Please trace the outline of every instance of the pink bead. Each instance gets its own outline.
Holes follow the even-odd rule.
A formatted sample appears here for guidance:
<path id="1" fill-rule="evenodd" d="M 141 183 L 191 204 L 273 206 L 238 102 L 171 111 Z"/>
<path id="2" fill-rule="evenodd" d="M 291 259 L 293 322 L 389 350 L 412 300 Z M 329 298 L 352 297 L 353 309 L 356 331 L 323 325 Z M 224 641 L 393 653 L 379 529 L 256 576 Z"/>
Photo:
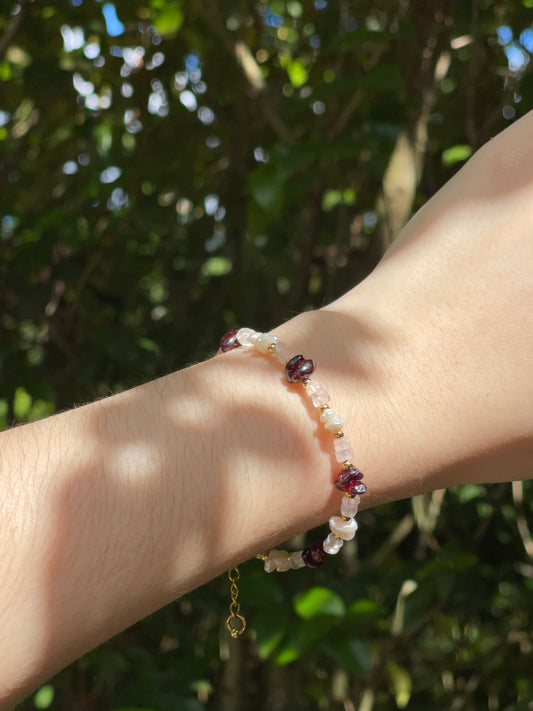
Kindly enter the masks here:
<path id="1" fill-rule="evenodd" d="M 320 407 L 328 403 L 330 399 L 330 395 L 321 384 L 313 381 L 306 386 L 305 390 L 307 395 L 311 397 L 314 407 Z"/>
<path id="2" fill-rule="evenodd" d="M 347 436 L 337 439 L 335 439 L 334 444 L 335 452 L 337 461 L 341 463 L 353 460 L 354 456 L 355 456 L 349 439 Z"/>
<path id="3" fill-rule="evenodd" d="M 274 357 L 284 366 L 291 357 L 291 352 L 287 343 L 283 342 L 285 341 L 278 340 L 275 345 L 275 348 L 273 352 Z"/>

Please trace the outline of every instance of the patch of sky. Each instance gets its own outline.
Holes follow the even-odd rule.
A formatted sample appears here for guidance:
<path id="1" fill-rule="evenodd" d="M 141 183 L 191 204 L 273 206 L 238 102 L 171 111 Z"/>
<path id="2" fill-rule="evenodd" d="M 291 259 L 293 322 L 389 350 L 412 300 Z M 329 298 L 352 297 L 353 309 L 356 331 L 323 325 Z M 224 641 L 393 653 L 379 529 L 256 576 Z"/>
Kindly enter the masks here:
<path id="1" fill-rule="evenodd" d="M 215 115 L 213 111 L 208 107 L 203 106 L 198 109 L 198 114 L 197 112 L 198 117 L 202 124 L 207 125 L 212 124 L 215 119 Z"/>
<path id="2" fill-rule="evenodd" d="M 267 26 L 275 28 L 279 28 L 283 26 L 284 22 L 283 16 L 275 13 L 268 6 L 263 9 L 264 21 Z"/>
<path id="3" fill-rule="evenodd" d="M 146 64 L 146 69 L 151 70 L 163 64 L 165 60 L 165 55 L 161 52 L 156 52 L 150 60 Z"/>
<path id="4" fill-rule="evenodd" d="M 193 52 L 189 52 L 185 58 L 185 65 L 189 73 L 194 71 L 200 69 L 200 62 L 199 58 L 197 54 Z"/>
<path id="5" fill-rule="evenodd" d="M 204 199 L 204 207 L 206 214 L 211 216 L 215 214 L 219 206 L 219 196 L 215 194 L 208 194 Z"/>
<path id="6" fill-rule="evenodd" d="M 111 37 L 121 36 L 125 31 L 125 27 L 118 17 L 114 4 L 110 3 L 105 3 L 102 8 L 102 12 L 104 16 L 107 34 Z"/>
<path id="7" fill-rule="evenodd" d="M 80 73 L 75 72 L 72 79 L 75 90 L 82 96 L 87 96 L 93 93 L 95 88 L 93 83 L 84 79 Z"/>
<path id="8" fill-rule="evenodd" d="M 117 166 L 109 166 L 103 170 L 100 174 L 100 182 L 107 184 L 114 182 L 120 177 L 122 173 L 121 169 Z"/>
<path id="9" fill-rule="evenodd" d="M 521 33 L 520 38 L 520 42 L 523 46 L 528 52 L 533 53 L 533 29 L 527 28 Z"/>
<path id="10" fill-rule="evenodd" d="M 129 205 L 129 198 L 127 193 L 124 189 L 116 187 L 112 192 L 110 197 L 107 202 L 107 206 L 108 210 L 112 211 L 116 211 L 126 207 Z"/>
<path id="11" fill-rule="evenodd" d="M 89 59 L 94 59 L 99 56 L 100 52 L 100 45 L 95 42 L 90 42 L 92 43 L 87 43 L 84 47 L 83 51 L 85 56 Z"/>
<path id="12" fill-rule="evenodd" d="M 497 33 L 498 41 L 503 45 L 508 44 L 513 38 L 513 33 L 512 28 L 506 25 L 502 25 L 497 28 Z"/>
<path id="13" fill-rule="evenodd" d="M 520 72 L 526 67 L 530 60 L 528 54 L 516 43 L 514 42 L 503 48 L 508 61 L 509 70 L 513 72 Z"/>
<path id="14" fill-rule="evenodd" d="M 188 90 L 180 91 L 179 99 L 182 104 L 186 108 L 190 111 L 195 111 L 198 106 L 196 98 L 192 91 Z"/>
<path id="15" fill-rule="evenodd" d="M 76 162 L 71 160 L 66 162 L 65 162 L 63 166 L 62 171 L 65 175 L 71 175 L 75 174 L 78 170 L 78 166 Z"/>
<path id="16" fill-rule="evenodd" d="M 62 25 L 60 29 L 63 41 L 63 47 L 65 52 L 71 52 L 81 48 L 85 42 L 84 33 L 82 27 L 71 27 L 67 25 Z"/>

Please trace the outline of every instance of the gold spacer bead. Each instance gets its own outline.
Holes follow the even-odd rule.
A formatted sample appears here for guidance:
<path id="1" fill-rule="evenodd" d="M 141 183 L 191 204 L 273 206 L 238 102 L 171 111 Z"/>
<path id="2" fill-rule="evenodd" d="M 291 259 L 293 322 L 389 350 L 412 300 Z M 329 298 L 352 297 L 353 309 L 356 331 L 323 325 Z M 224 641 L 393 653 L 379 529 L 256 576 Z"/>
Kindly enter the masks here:
<path id="1" fill-rule="evenodd" d="M 311 381 L 309 377 L 305 377 L 301 382 L 302 383 L 305 388 Z"/>
<path id="2" fill-rule="evenodd" d="M 325 404 L 321 406 L 320 407 L 320 411 L 323 412 L 327 409 L 329 409 L 330 405 L 329 404 Z"/>
<path id="3" fill-rule="evenodd" d="M 345 469 L 349 469 L 353 468 L 353 465 L 351 461 L 350 460 L 346 460 L 345 462 L 344 460 L 343 466 Z"/>
<path id="4" fill-rule="evenodd" d="M 336 438 L 339 439 L 343 437 L 344 437 L 344 432 L 343 430 L 339 430 L 334 433 Z"/>
<path id="5" fill-rule="evenodd" d="M 343 540 L 343 539 L 334 533 L 332 531 L 333 537 L 337 540 Z"/>
<path id="6" fill-rule="evenodd" d="M 342 517 L 341 515 L 342 520 L 345 522 L 346 522 L 350 521 L 350 517 L 347 517 L 343 515 Z"/>
<path id="7" fill-rule="evenodd" d="M 263 553 L 259 554 L 257 554 L 256 557 L 257 559 L 265 561 L 267 559 L 268 555 L 269 554 Z"/>

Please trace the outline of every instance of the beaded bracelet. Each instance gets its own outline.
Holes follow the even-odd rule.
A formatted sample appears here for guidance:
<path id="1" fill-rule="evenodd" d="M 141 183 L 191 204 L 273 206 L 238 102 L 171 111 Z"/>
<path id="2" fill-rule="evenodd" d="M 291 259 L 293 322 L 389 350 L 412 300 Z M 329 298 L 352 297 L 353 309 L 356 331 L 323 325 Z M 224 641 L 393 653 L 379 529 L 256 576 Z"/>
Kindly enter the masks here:
<path id="1" fill-rule="evenodd" d="M 259 557 L 264 560 L 264 568 L 267 573 L 275 571 L 281 572 L 306 567 L 315 568 L 320 566 L 328 555 L 336 555 L 346 541 L 353 539 L 358 527 L 355 517 L 358 511 L 361 495 L 367 492 L 366 485 L 362 482 L 363 473 L 352 464 L 354 453 L 349 440 L 343 431 L 344 421 L 337 412 L 330 407 L 329 402 L 330 396 L 322 385 L 311 380 L 311 375 L 315 370 L 315 363 L 301 355 L 290 356 L 289 346 L 274 335 L 257 332 L 249 328 L 233 328 L 224 335 L 220 341 L 220 352 L 226 352 L 241 346 L 255 349 L 261 353 L 274 356 L 284 367 L 286 381 L 291 384 L 302 384 L 305 395 L 310 398 L 314 407 L 320 410 L 320 421 L 326 429 L 334 435 L 334 446 L 336 459 L 343 466 L 333 485 L 344 494 L 341 504 L 341 516 L 332 516 L 329 520 L 330 534 L 322 541 L 318 541 L 299 551 L 291 552 L 275 549 Z"/>

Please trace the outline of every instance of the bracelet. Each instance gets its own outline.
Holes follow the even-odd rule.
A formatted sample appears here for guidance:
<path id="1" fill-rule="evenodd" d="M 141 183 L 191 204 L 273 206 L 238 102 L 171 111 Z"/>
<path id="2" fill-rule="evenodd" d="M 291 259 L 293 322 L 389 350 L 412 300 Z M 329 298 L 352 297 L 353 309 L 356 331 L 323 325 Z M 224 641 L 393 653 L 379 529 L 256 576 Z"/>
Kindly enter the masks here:
<path id="1" fill-rule="evenodd" d="M 321 565 L 327 556 L 338 554 L 345 541 L 353 539 L 358 527 L 355 517 L 358 511 L 361 495 L 367 492 L 366 485 L 362 482 L 363 473 L 352 464 L 354 453 L 349 440 L 343 431 L 344 421 L 338 413 L 329 406 L 330 396 L 322 385 L 311 380 L 311 375 L 315 370 L 315 363 L 301 355 L 291 356 L 288 346 L 276 336 L 257 332 L 249 328 L 233 328 L 224 335 L 220 341 L 220 352 L 226 352 L 241 346 L 247 348 L 254 347 L 260 353 L 274 356 L 284 367 L 286 381 L 291 384 L 302 384 L 304 394 L 311 399 L 313 406 L 320 410 L 320 421 L 326 429 L 334 435 L 334 446 L 336 459 L 343 466 L 334 483 L 335 487 L 343 493 L 340 516 L 332 516 L 329 520 L 330 534 L 322 541 L 318 541 L 300 551 L 290 552 L 283 550 L 272 550 L 266 554 L 259 556 L 264 562 L 264 568 L 267 573 L 275 571 L 281 572 L 304 567 L 316 568 Z"/>

